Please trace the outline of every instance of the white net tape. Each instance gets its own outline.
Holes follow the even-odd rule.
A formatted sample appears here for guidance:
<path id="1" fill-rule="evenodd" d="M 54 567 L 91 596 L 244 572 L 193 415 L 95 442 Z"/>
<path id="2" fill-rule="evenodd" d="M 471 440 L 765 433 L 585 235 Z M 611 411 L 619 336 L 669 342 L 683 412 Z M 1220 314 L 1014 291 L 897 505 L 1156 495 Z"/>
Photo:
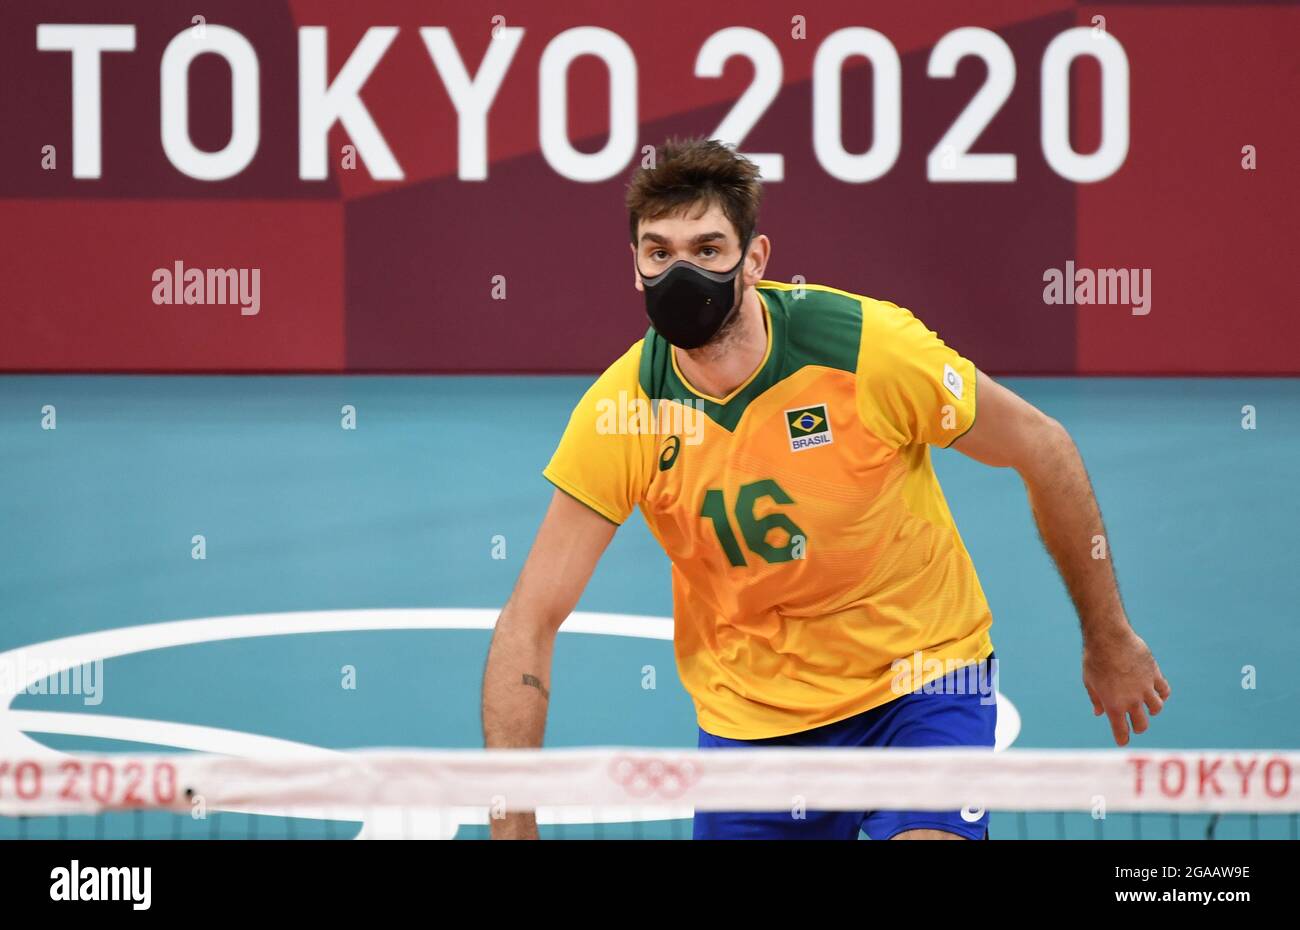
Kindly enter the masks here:
<path id="1" fill-rule="evenodd" d="M 1300 752 L 1261 750 L 1190 751 L 894 749 L 732 749 L 697 751 L 594 748 L 541 750 L 353 750 L 329 756 L 243 758 L 198 754 L 47 755 L 28 759 L 0 759 L 0 816 L 46 816 L 143 809 L 189 812 L 197 802 L 212 810 L 271 812 L 279 810 L 345 816 L 350 811 L 390 811 L 394 817 L 452 809 L 504 810 L 563 809 L 618 811 L 662 806 L 665 816 L 689 816 L 691 810 L 785 810 L 797 805 L 809 810 L 920 810 L 1089 811 L 1101 804 L 1111 811 L 1292 813 L 1300 810 Z"/>

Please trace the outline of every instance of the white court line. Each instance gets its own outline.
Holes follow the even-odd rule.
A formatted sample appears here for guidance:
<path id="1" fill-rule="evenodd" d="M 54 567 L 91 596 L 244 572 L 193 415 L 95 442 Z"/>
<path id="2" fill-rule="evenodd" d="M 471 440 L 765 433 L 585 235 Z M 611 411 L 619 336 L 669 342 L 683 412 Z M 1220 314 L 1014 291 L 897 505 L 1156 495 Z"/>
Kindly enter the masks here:
<path id="1" fill-rule="evenodd" d="M 0 755 L 47 755 L 51 750 L 21 736 L 6 720 L 13 699 L 34 682 L 76 665 L 159 649 L 243 638 L 314 633 L 392 630 L 492 629 L 500 611 L 487 609 L 431 608 L 423 609 L 375 609 L 252 614 L 166 622 L 108 629 L 27 645 L 0 653 L 0 666 L 15 669 L 39 669 L 39 673 L 22 678 L 10 674 L 0 681 Z M 560 628 L 562 632 L 614 635 L 664 640 L 672 640 L 672 620 L 658 617 L 576 612 Z M 240 754 L 231 737 L 215 735 L 234 731 L 214 731 L 212 747 L 203 751 Z M 143 721 L 135 721 L 110 737 L 141 742 L 155 742 L 137 728 Z"/>
<path id="2" fill-rule="evenodd" d="M 239 615 L 157 623 L 98 631 L 23 646 L 0 653 L 0 667 L 34 672 L 24 677 L 9 675 L 0 680 L 0 757 L 33 758 L 66 755 L 29 738 L 24 731 L 114 739 L 226 755 L 249 757 L 272 752 L 333 756 L 338 750 L 240 731 L 155 720 L 88 714 L 13 710 L 12 701 L 32 683 L 81 664 L 165 648 L 263 636 L 389 630 L 492 629 L 500 612 L 492 609 L 430 608 L 348 610 Z M 418 812 L 411 822 L 382 824 L 362 810 L 349 812 L 331 811 L 329 815 L 365 821 L 361 836 L 402 835 L 423 838 L 451 838 L 461 823 L 487 823 L 485 811 Z M 671 641 L 672 619 L 618 614 L 575 613 L 559 628 L 564 632 L 627 636 Z M 688 816 L 689 812 L 657 810 L 647 811 L 645 819 Z M 538 811 L 539 822 L 570 819 L 563 812 Z M 619 819 L 636 819 L 614 812 Z M 309 812 L 295 812 L 295 816 L 310 816 Z"/>

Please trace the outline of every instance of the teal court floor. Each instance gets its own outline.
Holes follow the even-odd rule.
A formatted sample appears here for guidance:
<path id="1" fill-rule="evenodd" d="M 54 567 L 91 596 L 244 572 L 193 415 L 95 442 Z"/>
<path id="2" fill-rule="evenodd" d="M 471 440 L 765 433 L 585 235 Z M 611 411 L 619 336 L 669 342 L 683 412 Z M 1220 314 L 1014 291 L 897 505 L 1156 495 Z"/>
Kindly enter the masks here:
<path id="1" fill-rule="evenodd" d="M 426 608 L 500 609 L 512 586 L 553 489 L 539 475 L 588 377 L 242 377 L 0 376 L 0 654 L 68 636 L 183 620 L 292 612 Z M 1130 619 L 1152 647 L 1175 691 L 1139 748 L 1300 748 L 1300 575 L 1296 558 L 1300 512 L 1300 379 L 1024 379 L 1005 381 L 1073 431 L 1099 494 Z M 0 711 L 0 747 L 15 745 L 10 711 L 135 721 L 129 728 L 63 726 L 57 734 L 26 730 L 26 737 L 60 750 L 173 750 L 154 723 L 169 722 L 338 749 L 365 747 L 479 747 L 479 682 L 490 633 L 485 629 L 367 630 L 227 638 L 134 652 L 104 661 L 102 701 L 90 706 L 82 696 L 18 693 Z M 1002 690 L 1020 711 L 1019 747 L 1107 747 L 1109 727 L 1092 715 L 1079 675 L 1079 635 L 1069 600 L 1039 541 L 1018 476 L 936 449 L 936 468 L 994 611 Z M 696 727 L 666 639 L 565 633 L 557 646 L 547 745 L 695 746 Z M 168 815 L 124 813 L 98 818 L 0 819 L 0 835 L 355 836 L 359 824 L 218 814 L 201 823 Z M 1087 816 L 997 812 L 993 836 L 1295 836 L 1296 817 L 1112 816 L 1102 824 Z M 592 613 L 670 616 L 669 567 L 638 514 L 618 533 L 578 609 Z M 545 835 L 690 837 L 689 820 L 547 826 Z M 344 404 L 356 408 L 357 429 L 339 428 Z M 205 537 L 206 559 L 190 558 L 195 534 Z M 455 836 L 482 837 L 486 827 L 465 823 Z M 45 406 L 55 408 L 57 429 L 40 428 Z M 1256 429 L 1241 428 L 1246 405 L 1255 408 Z M 343 666 L 355 669 L 355 688 L 341 687 Z M 642 687 L 646 665 L 656 668 L 657 687 Z"/>

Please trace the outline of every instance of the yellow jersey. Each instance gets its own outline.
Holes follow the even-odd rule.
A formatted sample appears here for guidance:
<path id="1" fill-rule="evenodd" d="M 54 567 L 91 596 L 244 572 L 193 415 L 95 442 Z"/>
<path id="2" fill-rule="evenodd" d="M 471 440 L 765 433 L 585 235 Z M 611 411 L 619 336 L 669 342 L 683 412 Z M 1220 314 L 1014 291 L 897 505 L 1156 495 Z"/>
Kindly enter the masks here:
<path id="1" fill-rule="evenodd" d="M 675 655 L 681 680 L 693 700 L 700 728 L 718 736 L 749 740 L 793 733 L 838 721 L 900 697 L 898 664 L 922 657 L 904 690 L 909 692 L 962 664 L 982 660 L 992 653 L 988 604 L 932 468 L 929 445 L 948 446 L 970 428 L 976 416 L 976 369 L 904 308 L 828 287 L 762 281 L 757 285 L 769 339 L 764 359 L 752 376 L 723 399 L 698 392 L 682 377 L 671 346 L 652 329 L 601 375 L 578 403 L 544 477 L 616 525 L 638 508 L 672 563 Z"/>

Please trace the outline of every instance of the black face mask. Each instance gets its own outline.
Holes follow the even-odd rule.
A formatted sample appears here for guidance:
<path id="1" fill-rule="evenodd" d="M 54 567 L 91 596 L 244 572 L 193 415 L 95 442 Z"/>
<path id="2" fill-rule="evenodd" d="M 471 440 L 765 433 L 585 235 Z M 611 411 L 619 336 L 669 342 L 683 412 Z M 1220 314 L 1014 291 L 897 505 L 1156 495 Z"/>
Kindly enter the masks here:
<path id="1" fill-rule="evenodd" d="M 741 259 L 726 272 L 709 271 L 683 259 L 676 262 L 654 277 L 641 276 L 646 298 L 647 314 L 654 329 L 672 345 L 682 349 L 695 349 L 707 344 L 725 327 L 739 309 L 742 298 L 736 283 L 749 245 L 748 239 L 741 250 Z"/>

